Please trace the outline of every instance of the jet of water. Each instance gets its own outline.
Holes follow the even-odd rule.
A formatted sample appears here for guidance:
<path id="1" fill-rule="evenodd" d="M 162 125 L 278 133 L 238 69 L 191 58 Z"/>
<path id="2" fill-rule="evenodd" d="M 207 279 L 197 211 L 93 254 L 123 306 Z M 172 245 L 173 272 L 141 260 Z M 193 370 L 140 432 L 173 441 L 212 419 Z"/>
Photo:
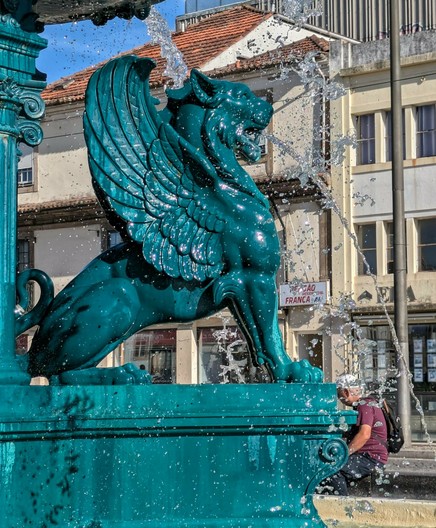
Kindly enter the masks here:
<path id="1" fill-rule="evenodd" d="M 309 18 L 316 16 L 320 16 L 322 14 L 322 10 L 321 6 L 316 6 L 317 2 L 313 0 L 283 0 L 282 9 L 284 15 L 288 17 L 294 22 L 296 26 L 300 27 L 307 23 Z"/>
<path id="2" fill-rule="evenodd" d="M 164 71 L 164 75 L 173 80 L 173 88 L 180 88 L 183 84 L 188 74 L 188 68 L 185 62 L 182 54 L 172 40 L 172 34 L 167 22 L 161 15 L 154 6 L 152 6 L 148 18 L 143 22 L 146 24 L 148 33 L 151 38 L 151 43 L 161 46 L 161 56 L 167 61 L 167 65 Z"/>
<path id="3" fill-rule="evenodd" d="M 330 142 L 330 160 L 326 160 L 319 145 L 311 145 L 302 155 L 294 148 L 291 141 L 284 141 L 270 134 L 265 134 L 266 139 L 274 145 L 282 155 L 289 156 L 296 161 L 296 168 L 288 170 L 287 179 L 298 179 L 302 188 L 311 187 L 317 187 L 323 197 L 323 208 L 331 210 L 339 219 L 363 262 L 366 273 L 372 280 L 392 337 L 392 342 L 398 358 L 404 366 L 407 376 L 410 393 L 420 417 L 424 437 L 428 444 L 432 443 L 421 404 L 414 392 L 413 376 L 403 355 L 393 322 L 376 276 L 372 272 L 369 264 L 359 245 L 357 237 L 340 209 L 324 179 L 320 176 L 328 171 L 330 165 L 339 165 L 343 163 L 345 150 L 350 147 L 356 148 L 356 138 L 350 135 L 342 137 L 335 142 Z M 351 294 L 343 292 L 337 306 L 314 306 L 322 320 L 331 317 L 343 319 L 344 323 L 339 327 L 344 346 L 351 346 L 353 356 L 357 356 L 357 365 L 348 365 L 357 371 L 361 370 L 362 359 L 368 352 L 372 353 L 369 340 L 363 338 L 361 329 L 357 323 L 351 320 L 350 314 L 355 304 Z M 290 70 L 298 74 L 310 100 L 320 103 L 325 109 L 325 103 L 341 97 L 344 93 L 344 88 L 337 83 L 330 80 L 324 75 L 316 60 L 316 54 L 307 54 L 296 68 L 291 66 Z M 330 137 L 329 125 L 319 125 L 320 130 L 314 130 L 314 135 L 321 137 Z M 296 7 L 312 4 L 307 0 L 289 0 Z M 385 384 L 385 380 L 381 380 L 380 395 L 390 389 Z M 374 200 L 369 196 L 359 197 L 354 195 L 355 199 Z M 289 71 L 282 71 L 281 79 L 285 79 L 289 75 Z M 337 355 L 345 362 L 345 356 L 336 351 Z"/>

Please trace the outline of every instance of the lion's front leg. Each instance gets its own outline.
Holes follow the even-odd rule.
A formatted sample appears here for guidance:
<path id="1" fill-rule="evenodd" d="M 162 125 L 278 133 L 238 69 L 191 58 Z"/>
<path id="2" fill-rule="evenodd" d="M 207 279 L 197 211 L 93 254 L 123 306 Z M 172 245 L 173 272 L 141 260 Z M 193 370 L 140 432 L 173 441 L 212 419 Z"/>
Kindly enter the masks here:
<path id="1" fill-rule="evenodd" d="M 278 301 L 274 277 L 260 273 L 244 271 L 239 271 L 224 277 L 216 293 L 231 299 L 229 307 L 238 323 L 248 342 L 255 360 L 260 364 L 266 363 L 276 382 L 319 382 L 323 380 L 322 370 L 312 366 L 306 360 L 295 362 L 288 356 L 284 348 L 282 335 L 279 328 L 278 315 Z"/>

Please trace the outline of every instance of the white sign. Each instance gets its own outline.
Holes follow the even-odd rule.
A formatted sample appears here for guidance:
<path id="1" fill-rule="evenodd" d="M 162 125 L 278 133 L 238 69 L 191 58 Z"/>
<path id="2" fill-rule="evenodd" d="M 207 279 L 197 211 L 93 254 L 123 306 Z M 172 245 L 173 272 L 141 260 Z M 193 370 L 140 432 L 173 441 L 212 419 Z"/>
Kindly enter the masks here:
<path id="1" fill-rule="evenodd" d="M 292 306 L 311 305 L 320 303 L 324 303 L 327 301 L 328 289 L 328 282 L 311 282 L 309 283 L 287 284 L 280 285 L 280 306 Z"/>

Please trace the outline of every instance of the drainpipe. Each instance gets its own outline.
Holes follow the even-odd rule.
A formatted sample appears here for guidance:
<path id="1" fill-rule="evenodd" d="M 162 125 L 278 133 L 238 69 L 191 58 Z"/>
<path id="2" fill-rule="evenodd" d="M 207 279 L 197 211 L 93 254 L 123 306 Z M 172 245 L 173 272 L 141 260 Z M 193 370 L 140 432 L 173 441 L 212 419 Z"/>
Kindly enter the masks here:
<path id="1" fill-rule="evenodd" d="M 390 59 L 392 132 L 391 136 L 392 146 L 392 174 L 393 208 L 394 254 L 394 310 L 395 328 L 398 339 L 397 366 L 399 374 L 397 383 L 398 405 L 398 413 L 402 422 L 406 447 L 411 445 L 411 429 L 410 425 L 411 405 L 409 386 L 408 314 L 407 307 L 407 272 L 404 191 L 402 113 L 401 80 L 399 20 L 399 0 L 390 0 Z"/>

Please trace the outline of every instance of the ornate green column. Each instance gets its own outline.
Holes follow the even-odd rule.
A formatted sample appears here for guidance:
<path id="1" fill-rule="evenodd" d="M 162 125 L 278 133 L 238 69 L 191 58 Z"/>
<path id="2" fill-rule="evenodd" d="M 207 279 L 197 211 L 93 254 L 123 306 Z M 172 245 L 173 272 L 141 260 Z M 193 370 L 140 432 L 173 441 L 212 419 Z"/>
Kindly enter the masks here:
<path id="1" fill-rule="evenodd" d="M 1 346 L 0 355 L 0 384 L 27 384 L 30 380 L 29 375 L 21 370 L 15 356 L 15 340 L 14 323 L 17 232 L 17 164 L 19 152 L 19 143 L 23 142 L 31 146 L 37 145 L 42 140 L 42 132 L 38 122 L 44 112 L 44 104 L 39 94 L 46 86 L 35 66 L 35 62 L 41 50 L 46 47 L 47 41 L 36 34 L 22 29 L 24 13 L 15 18 L 10 14 L 1 14 L 0 19 L 0 212 L 1 216 L 0 227 L 0 339 Z"/>

